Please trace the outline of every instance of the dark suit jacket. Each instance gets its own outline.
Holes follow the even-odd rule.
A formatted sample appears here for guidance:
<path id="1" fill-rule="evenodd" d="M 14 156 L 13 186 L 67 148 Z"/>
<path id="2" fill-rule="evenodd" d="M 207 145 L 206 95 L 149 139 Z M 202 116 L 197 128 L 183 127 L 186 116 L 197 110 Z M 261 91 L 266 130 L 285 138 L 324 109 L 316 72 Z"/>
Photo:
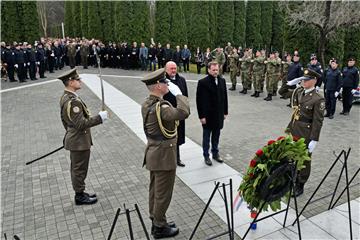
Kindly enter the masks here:
<path id="1" fill-rule="evenodd" d="M 204 128 L 209 129 L 222 129 L 224 121 L 224 115 L 228 115 L 228 102 L 226 84 L 224 78 L 218 76 L 218 84 L 216 85 L 214 76 L 209 75 L 199 81 L 197 87 L 196 98 L 197 108 L 199 119 L 206 118 L 206 124 L 203 125 Z"/>
<path id="2" fill-rule="evenodd" d="M 170 79 L 170 78 L 166 73 L 166 77 L 173 83 L 178 86 L 182 93 L 182 95 L 188 97 L 188 91 L 186 82 L 185 78 L 184 78 L 178 74 L 176 74 L 175 79 L 175 80 Z M 177 129 L 178 133 L 178 137 L 177 144 L 180 145 L 185 143 L 185 120 L 180 120 L 179 125 Z M 172 104 L 172 106 L 176 108 L 177 106 L 177 104 L 176 97 L 169 92 L 165 95 L 164 95 L 163 99 L 166 100 Z"/>

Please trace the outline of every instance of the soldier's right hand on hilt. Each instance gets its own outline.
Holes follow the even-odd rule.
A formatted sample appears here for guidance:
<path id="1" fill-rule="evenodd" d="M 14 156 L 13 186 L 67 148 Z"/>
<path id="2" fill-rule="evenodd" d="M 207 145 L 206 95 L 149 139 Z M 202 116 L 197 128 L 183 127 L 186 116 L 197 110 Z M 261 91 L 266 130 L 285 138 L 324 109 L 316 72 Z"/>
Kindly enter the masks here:
<path id="1" fill-rule="evenodd" d="M 168 86 L 169 90 L 174 96 L 181 95 L 182 95 L 182 93 L 178 86 L 171 82 L 168 82 Z"/>
<path id="2" fill-rule="evenodd" d="M 103 122 L 108 119 L 108 112 L 106 111 L 100 111 L 99 114 L 102 120 L 102 122 Z"/>

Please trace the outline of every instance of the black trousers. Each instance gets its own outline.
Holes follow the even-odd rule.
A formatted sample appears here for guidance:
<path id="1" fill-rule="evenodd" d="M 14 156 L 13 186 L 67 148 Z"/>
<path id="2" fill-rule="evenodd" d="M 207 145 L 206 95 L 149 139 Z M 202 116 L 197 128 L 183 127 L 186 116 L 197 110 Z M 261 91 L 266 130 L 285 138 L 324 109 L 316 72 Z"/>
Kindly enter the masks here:
<path id="1" fill-rule="evenodd" d="M 40 77 L 44 77 L 45 69 L 46 65 L 45 67 L 45 62 L 43 59 L 41 62 L 40 60 L 39 69 L 39 73 Z"/>
<path id="2" fill-rule="evenodd" d="M 352 105 L 353 97 L 353 93 L 352 95 L 351 90 L 354 88 L 348 87 L 343 87 L 342 97 L 343 105 L 343 112 L 350 112 Z"/>
<path id="3" fill-rule="evenodd" d="M 336 91 L 331 90 L 327 90 L 326 93 L 325 97 L 326 103 L 326 110 L 328 115 L 334 115 L 336 108 L 336 100 L 335 93 Z"/>
<path id="4" fill-rule="evenodd" d="M 33 80 L 36 78 L 36 63 L 34 62 L 30 62 L 29 71 L 30 79 Z"/>
<path id="5" fill-rule="evenodd" d="M 15 81 L 14 74 L 14 69 L 15 71 L 14 66 L 15 65 L 12 65 L 8 64 L 7 68 L 8 76 L 10 81 Z"/>
<path id="6" fill-rule="evenodd" d="M 24 63 L 18 63 L 17 74 L 19 81 L 21 82 L 25 80 L 25 74 L 26 68 L 24 67 Z"/>
<path id="7" fill-rule="evenodd" d="M 187 59 L 183 59 L 184 72 L 190 71 L 189 70 L 189 58 L 185 58 Z"/>

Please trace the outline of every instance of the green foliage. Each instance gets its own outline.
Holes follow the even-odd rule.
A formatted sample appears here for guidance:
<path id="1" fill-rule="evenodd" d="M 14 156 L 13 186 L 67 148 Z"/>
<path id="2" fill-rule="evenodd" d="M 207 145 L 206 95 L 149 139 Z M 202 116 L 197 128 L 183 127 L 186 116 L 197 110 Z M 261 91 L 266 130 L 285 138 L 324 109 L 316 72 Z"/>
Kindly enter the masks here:
<path id="1" fill-rule="evenodd" d="M 22 33 L 23 37 L 22 37 L 24 41 L 27 41 L 33 43 L 34 41 L 39 39 L 39 30 L 38 25 L 39 19 L 38 19 L 36 3 L 35 1 L 23 1 L 19 3 L 23 4 L 22 5 L 22 13 L 23 31 Z M 35 23 L 33 24 L 28 24 L 30 23 Z"/>
<path id="2" fill-rule="evenodd" d="M 132 2 L 128 1 L 116 1 L 115 4 L 115 36 L 118 41 L 124 41 L 129 39 L 127 38 L 131 35 L 130 34 L 131 27 L 129 19 L 131 18 L 132 12 Z"/>
<path id="3" fill-rule="evenodd" d="M 340 29 L 336 31 L 335 32 L 331 37 L 326 46 L 325 57 L 326 55 L 325 63 L 328 63 L 330 59 L 334 57 L 340 61 L 340 65 L 344 56 L 345 36 L 345 31 L 344 29 Z"/>
<path id="4" fill-rule="evenodd" d="M 131 41 L 142 42 L 146 43 L 147 46 L 150 41 L 150 33 L 149 28 L 150 30 L 149 19 L 149 13 L 150 15 L 148 3 L 144 1 L 134 1 L 132 7 L 133 7 L 132 11 L 133 13 L 130 22 L 133 31 L 131 35 L 132 37 Z"/>
<path id="5" fill-rule="evenodd" d="M 65 21 L 64 25 L 65 31 L 65 36 L 69 36 L 74 37 L 75 32 L 74 29 L 73 12 L 73 2 L 71 1 L 65 1 L 65 11 L 64 9 L 65 15 Z"/>
<path id="6" fill-rule="evenodd" d="M 344 49 L 344 63 L 348 63 L 347 62 L 348 57 L 352 55 L 357 60 L 356 62 L 357 66 L 360 66 L 360 26 L 356 27 L 354 27 L 348 28 L 345 32 L 345 36 L 344 40 L 345 44 Z"/>
<path id="7" fill-rule="evenodd" d="M 227 42 L 233 42 L 234 24 L 234 2 L 232 1 L 218 1 L 217 4 L 217 37 L 216 41 L 217 45 L 223 46 L 227 44 Z"/>
<path id="8" fill-rule="evenodd" d="M 210 46 L 208 46 L 212 49 L 218 46 L 215 44 L 218 44 L 217 35 L 218 37 L 217 31 L 218 27 L 217 29 L 217 2 L 215 1 L 208 1 L 210 2 L 206 2 L 209 6 L 209 23 L 210 41 Z"/>
<path id="9" fill-rule="evenodd" d="M 182 2 L 178 1 L 174 1 L 176 2 L 172 2 L 171 23 L 171 38 L 170 40 L 173 45 L 178 45 L 182 47 L 182 46 L 188 42 L 187 36 L 187 32 L 185 22 L 185 18 L 182 7 Z"/>
<path id="10" fill-rule="evenodd" d="M 201 16 L 207 19 L 208 19 L 208 11 L 209 5 L 208 3 L 204 4 L 204 2 L 200 2 L 200 7 L 199 5 L 199 1 L 181 1 L 182 5 L 182 10 L 184 14 L 185 28 L 189 43 L 191 39 L 193 34 L 197 35 L 195 34 L 197 33 L 193 32 L 194 27 L 196 28 L 196 26 L 194 26 L 198 20 L 197 17 Z M 208 28 L 208 25 L 204 25 L 206 26 L 201 26 L 204 28 Z"/>
<path id="11" fill-rule="evenodd" d="M 276 140 L 270 140 L 267 145 L 258 150 L 251 161 L 246 173 L 239 187 L 241 195 L 250 207 L 252 209 L 259 209 L 262 204 L 264 203 L 265 199 L 262 199 L 259 192 L 259 188 L 264 181 L 271 175 L 272 171 L 282 164 L 288 161 L 295 161 L 297 170 L 304 168 L 305 161 L 309 161 L 310 159 L 304 138 L 298 139 L 294 139 L 290 134 L 285 137 L 280 137 Z M 281 209 L 280 199 L 277 199 L 264 206 L 263 211 L 267 211 L 269 206 L 274 212 Z M 285 185 L 289 180 L 288 176 L 278 177 L 269 188 L 274 188 Z M 288 197 L 288 193 L 284 195 Z"/>
<path id="12" fill-rule="evenodd" d="M 272 37 L 272 30 L 273 24 L 272 26 L 273 12 L 273 2 L 269 1 L 266 1 L 261 3 L 261 26 L 260 31 L 262 38 L 262 43 L 260 46 L 256 46 L 257 48 L 264 47 L 268 49 L 270 48 Z"/>
<path id="13" fill-rule="evenodd" d="M 80 4 L 80 2 L 79 1 L 76 1 L 72 2 L 72 16 L 73 26 L 72 24 L 73 30 L 73 35 L 71 36 L 78 37 L 82 37 L 81 22 Z"/>
<path id="14" fill-rule="evenodd" d="M 114 31 L 114 2 L 110 1 L 101 1 L 103 2 L 99 2 L 99 6 L 100 18 L 99 20 L 102 24 L 102 38 L 105 42 L 114 41 L 115 36 Z"/>
<path id="15" fill-rule="evenodd" d="M 247 2 L 246 11 L 246 47 L 258 47 L 262 45 L 262 37 L 260 32 L 261 26 L 261 5 L 259 1 L 249 1 Z"/>
<path id="16" fill-rule="evenodd" d="M 100 11 L 100 7 L 99 2 L 95 1 L 89 1 L 88 4 L 88 35 L 92 38 L 103 40 L 103 34 L 102 30 L 103 26 L 103 23 L 101 19 Z"/>
<path id="17" fill-rule="evenodd" d="M 87 38 L 91 37 L 88 33 L 88 20 L 89 22 L 88 15 L 88 1 L 81 1 L 80 3 L 80 7 L 81 25 L 81 30 L 82 36 Z"/>
<path id="18" fill-rule="evenodd" d="M 242 48 L 245 44 L 245 30 L 246 24 L 245 26 L 246 20 L 246 8 L 245 1 L 241 0 L 243 1 L 235 1 L 234 4 L 235 19 L 234 20 L 234 34 L 233 38 L 234 44 L 235 47 L 242 46 Z"/>
<path id="19" fill-rule="evenodd" d="M 190 32 L 191 34 L 188 39 L 189 39 L 189 43 L 190 47 L 194 50 L 199 46 L 204 52 L 207 47 L 211 47 L 211 37 L 209 29 L 210 22 L 209 17 L 209 4 L 204 4 L 203 2 L 197 1 L 196 2 L 192 2 L 192 6 L 194 10 L 192 16 L 192 20 L 190 26 Z"/>
<path id="20" fill-rule="evenodd" d="M 272 29 L 271 46 L 275 49 L 276 49 L 283 54 L 284 50 L 284 37 L 285 25 L 284 12 L 279 8 L 278 3 L 279 2 L 273 2 L 273 6 L 272 25 Z"/>
<path id="21" fill-rule="evenodd" d="M 165 1 L 156 1 L 155 20 L 155 42 L 159 42 L 163 45 L 167 44 L 165 43 L 170 43 L 171 39 L 171 31 L 172 33 L 171 24 L 171 8 L 172 10 L 171 2 Z"/>

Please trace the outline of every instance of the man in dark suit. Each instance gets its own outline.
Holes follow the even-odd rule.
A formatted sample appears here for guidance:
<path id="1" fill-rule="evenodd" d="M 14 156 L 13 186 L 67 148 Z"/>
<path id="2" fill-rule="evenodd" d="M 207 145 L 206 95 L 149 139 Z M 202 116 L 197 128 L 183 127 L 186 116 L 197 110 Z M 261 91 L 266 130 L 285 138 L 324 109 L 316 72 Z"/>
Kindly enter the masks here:
<path id="1" fill-rule="evenodd" d="M 103 123 L 108 117 L 107 111 L 100 111 L 98 115 L 94 116 L 91 116 L 85 104 L 78 96 L 76 92 L 81 88 L 81 80 L 75 68 L 58 77 L 65 84 L 65 89 L 60 101 L 61 115 L 61 119 L 66 132 L 64 139 L 64 147 L 66 150 L 70 150 L 71 168 L 71 175 L 72 185 L 75 192 L 75 205 L 89 204 L 93 204 L 97 202 L 96 194 L 89 194 L 85 192 L 85 179 L 87 175 L 90 155 L 90 150 L 92 143 L 92 139 L 90 129 L 92 127 Z"/>
<path id="2" fill-rule="evenodd" d="M 211 150 L 213 159 L 221 163 L 224 162 L 220 156 L 218 147 L 220 135 L 220 130 L 223 128 L 224 122 L 228 114 L 228 100 L 225 79 L 219 76 L 219 64 L 213 61 L 208 64 L 208 75 L 199 81 L 197 86 L 196 99 L 198 115 L 203 128 L 203 139 L 202 143 L 204 160 L 207 165 L 211 166 L 212 163 L 209 157 L 210 139 L 211 136 Z"/>
<path id="3" fill-rule="evenodd" d="M 169 61 L 166 65 L 165 69 L 166 73 L 166 78 L 179 87 L 183 95 L 184 96 L 188 97 L 188 91 L 186 81 L 184 77 L 180 76 L 177 72 L 177 66 L 175 62 L 171 61 Z M 177 145 L 177 165 L 185 168 L 185 164 L 181 161 L 180 156 L 180 148 L 179 150 L 180 145 L 184 144 L 185 142 L 185 120 L 181 120 L 177 129 L 178 134 Z M 170 92 L 165 95 L 164 96 L 163 98 L 171 103 L 173 107 L 177 107 L 176 97 Z"/>
<path id="4" fill-rule="evenodd" d="M 143 120 L 145 134 L 147 138 L 147 144 L 143 163 L 150 172 L 149 201 L 149 209 L 150 217 L 153 222 L 151 232 L 155 239 L 170 237 L 177 235 L 179 231 L 174 222 L 167 222 L 166 216 L 166 212 L 171 201 L 176 173 L 176 160 L 177 126 L 179 120 L 183 120 L 188 117 L 190 113 L 190 109 L 187 97 L 182 95 L 182 93 L 176 85 L 166 79 L 164 67 L 145 76 L 142 80 L 146 85 L 150 93 L 150 95 L 142 105 L 141 109 Z M 177 107 L 174 107 L 162 97 L 169 92 L 176 97 Z"/>

